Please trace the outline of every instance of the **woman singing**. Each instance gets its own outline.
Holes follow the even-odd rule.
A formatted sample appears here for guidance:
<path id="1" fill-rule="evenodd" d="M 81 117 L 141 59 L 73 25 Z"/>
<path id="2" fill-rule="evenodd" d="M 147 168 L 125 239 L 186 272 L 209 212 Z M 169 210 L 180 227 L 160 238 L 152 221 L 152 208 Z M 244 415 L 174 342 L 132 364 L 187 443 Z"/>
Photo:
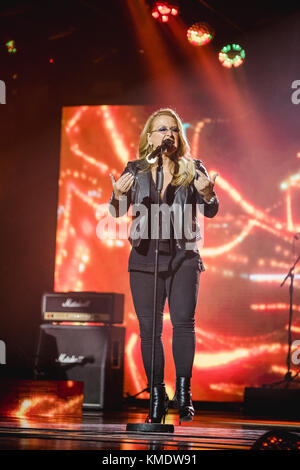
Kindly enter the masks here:
<path id="1" fill-rule="evenodd" d="M 197 203 L 204 216 L 212 218 L 217 214 L 219 202 L 214 190 L 216 174 L 210 179 L 201 161 L 190 157 L 188 144 L 184 135 L 182 123 L 178 115 L 170 108 L 158 110 L 149 117 L 140 136 L 138 160 L 129 161 L 118 181 L 110 174 L 113 186 L 113 191 L 109 204 L 110 213 L 115 217 L 124 216 L 132 203 L 133 215 L 129 239 L 132 246 L 128 266 L 131 292 L 140 330 L 142 358 L 149 386 L 151 379 L 151 362 L 154 274 L 155 262 L 155 238 L 159 237 L 159 258 L 157 288 L 157 313 L 155 343 L 155 358 L 153 396 L 153 407 L 148 418 L 151 422 L 160 423 L 167 413 L 169 399 L 165 391 L 164 376 L 164 352 L 161 338 L 163 326 L 163 312 L 167 297 L 173 330 L 172 349 L 176 372 L 176 391 L 173 400 L 179 412 L 179 421 L 193 421 L 194 411 L 190 386 L 195 350 L 195 312 L 198 294 L 200 273 L 205 270 L 196 243 L 201 237 L 199 225 L 196 215 Z M 165 233 L 168 221 L 164 219 L 159 233 L 153 238 L 153 226 L 157 223 L 158 217 L 151 217 L 151 209 L 164 206 L 170 209 L 170 229 L 167 237 Z M 156 189 L 156 178 L 159 152 L 154 150 L 160 150 L 162 159 L 163 183 L 159 201 Z M 192 211 L 191 217 L 186 217 L 186 208 Z"/>

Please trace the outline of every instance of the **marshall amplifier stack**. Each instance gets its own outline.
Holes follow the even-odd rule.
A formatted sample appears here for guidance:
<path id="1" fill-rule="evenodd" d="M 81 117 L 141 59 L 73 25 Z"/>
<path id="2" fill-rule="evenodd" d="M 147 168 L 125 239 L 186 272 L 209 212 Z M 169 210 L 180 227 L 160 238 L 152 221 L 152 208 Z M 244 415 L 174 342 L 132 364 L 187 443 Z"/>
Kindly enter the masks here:
<path id="1" fill-rule="evenodd" d="M 44 321 L 51 322 L 95 322 L 113 324 L 123 323 L 124 305 L 124 295 L 116 293 L 73 292 L 61 293 L 58 292 L 54 293 L 47 293 L 42 296 L 42 317 Z"/>
<path id="2" fill-rule="evenodd" d="M 124 316 L 124 294 L 114 293 L 74 292 L 44 293 L 42 300 L 42 319 L 44 324 L 40 325 L 39 337 L 35 362 L 35 378 L 46 380 L 59 380 L 82 381 L 84 385 L 84 392 L 83 409 L 100 409 L 120 406 L 122 402 L 123 390 L 125 328 L 113 324 L 122 324 Z"/>

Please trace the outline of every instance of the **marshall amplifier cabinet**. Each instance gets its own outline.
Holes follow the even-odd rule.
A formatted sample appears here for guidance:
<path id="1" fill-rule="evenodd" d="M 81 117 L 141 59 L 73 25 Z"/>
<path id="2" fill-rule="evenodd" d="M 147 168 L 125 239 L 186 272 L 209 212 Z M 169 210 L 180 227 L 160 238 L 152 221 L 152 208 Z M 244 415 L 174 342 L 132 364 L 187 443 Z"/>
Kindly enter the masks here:
<path id="1" fill-rule="evenodd" d="M 42 317 L 43 321 L 54 322 L 74 322 L 115 323 L 122 323 L 124 314 L 124 294 L 114 293 L 78 292 L 55 292 L 53 293 L 45 293 L 42 298 Z"/>
<path id="2" fill-rule="evenodd" d="M 88 409 L 120 408 L 123 396 L 124 348 L 125 328 L 120 326 L 106 325 L 100 326 L 58 325 L 44 324 L 40 326 L 39 337 L 35 361 L 35 379 L 48 380 L 80 381 L 84 383 L 83 408 Z"/>

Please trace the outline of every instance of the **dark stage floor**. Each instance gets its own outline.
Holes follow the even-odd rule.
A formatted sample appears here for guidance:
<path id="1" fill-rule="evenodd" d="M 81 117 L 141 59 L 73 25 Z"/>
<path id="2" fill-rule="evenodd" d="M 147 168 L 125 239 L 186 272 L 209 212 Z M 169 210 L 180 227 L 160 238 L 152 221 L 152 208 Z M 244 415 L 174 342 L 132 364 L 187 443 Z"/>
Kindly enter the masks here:
<path id="1" fill-rule="evenodd" d="M 240 412 L 227 412 L 197 411 L 193 422 L 179 425 L 178 416 L 175 410 L 170 410 L 165 423 L 175 425 L 175 434 L 166 434 L 132 433 L 126 432 L 126 424 L 130 422 L 144 422 L 149 410 L 137 408 L 129 408 L 120 412 L 104 411 L 83 411 L 82 418 L 78 419 L 41 418 L 33 419 L 0 418 L 0 450 L 165 450 L 182 450 L 186 451 L 203 450 L 249 450 L 254 442 L 268 431 L 277 430 L 292 432 L 300 435 L 300 421 L 249 419 Z"/>

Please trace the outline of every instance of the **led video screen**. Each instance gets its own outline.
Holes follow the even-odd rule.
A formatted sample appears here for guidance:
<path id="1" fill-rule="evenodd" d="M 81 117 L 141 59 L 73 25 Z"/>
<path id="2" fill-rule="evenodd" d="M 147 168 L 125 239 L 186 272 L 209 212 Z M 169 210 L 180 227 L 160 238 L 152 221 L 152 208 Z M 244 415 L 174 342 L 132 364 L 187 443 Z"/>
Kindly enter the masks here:
<path id="1" fill-rule="evenodd" d="M 284 166 L 280 154 L 284 147 L 286 154 L 295 151 L 288 147 L 287 137 L 276 130 L 276 144 L 270 130 L 265 135 L 251 116 L 241 115 L 232 120 L 224 116 L 202 114 L 200 106 L 175 106 L 182 120 L 193 158 L 201 159 L 208 172 L 218 172 L 215 188 L 220 201 L 219 213 L 212 219 L 206 219 L 204 225 L 204 239 L 199 248 L 206 270 L 201 274 L 196 316 L 196 350 L 192 381 L 193 399 L 207 401 L 243 401 L 244 387 L 255 386 L 282 380 L 286 371 L 287 333 L 289 306 L 289 278 L 284 286 L 279 287 L 289 269 L 299 242 L 293 235 L 299 226 L 299 196 L 300 176 L 286 160 Z M 55 275 L 55 291 L 119 292 L 125 294 L 124 324 L 126 328 L 124 394 L 135 395 L 145 389 L 147 383 L 141 357 L 139 331 L 129 286 L 128 260 L 131 248 L 129 241 L 123 238 L 114 238 L 108 227 L 106 236 L 100 236 L 99 227 L 104 218 L 108 221 L 108 204 L 112 191 L 110 172 L 118 179 L 129 160 L 136 160 L 139 136 L 149 115 L 159 107 L 151 106 L 98 106 L 64 107 L 62 112 L 61 145 Z M 166 302 L 164 316 L 163 340 L 165 351 L 165 382 L 170 396 L 174 392 L 175 370 L 172 355 L 172 327 Z M 299 288 L 299 270 L 295 269 L 295 286 L 293 333 L 300 333 L 298 292 Z M 130 224 L 130 213 L 115 222 Z M 138 398 L 149 397 L 143 392 Z"/>

